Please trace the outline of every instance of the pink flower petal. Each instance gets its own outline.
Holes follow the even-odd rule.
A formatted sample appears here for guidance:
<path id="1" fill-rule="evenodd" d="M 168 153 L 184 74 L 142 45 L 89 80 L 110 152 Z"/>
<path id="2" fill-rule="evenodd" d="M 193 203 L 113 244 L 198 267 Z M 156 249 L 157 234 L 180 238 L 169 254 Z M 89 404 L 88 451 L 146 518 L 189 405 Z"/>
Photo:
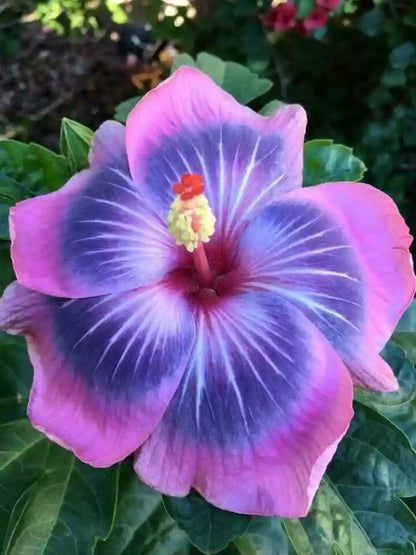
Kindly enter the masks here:
<path id="1" fill-rule="evenodd" d="M 331 11 L 337 8 L 340 4 L 340 0 L 317 0 L 317 6 L 318 6 L 325 9 L 326 10 Z"/>
<path id="2" fill-rule="evenodd" d="M 389 366 L 379 357 L 379 353 L 391 335 L 400 317 L 413 298 L 415 285 L 409 251 L 411 240 L 406 226 L 390 197 L 368 185 L 344 182 L 307 188 L 288 194 L 280 201 L 269 206 L 248 226 L 241 239 L 238 263 L 249 276 L 245 287 L 274 292 L 285 297 L 298 306 L 304 313 L 326 336 L 349 368 L 356 384 L 382 391 L 397 390 L 397 382 Z"/>
<path id="3" fill-rule="evenodd" d="M 240 105 L 208 77 L 196 69 L 182 67 L 175 74 L 145 96 L 130 114 L 127 121 L 127 150 L 130 168 L 135 183 L 149 193 L 162 220 L 166 220 L 167 214 L 175 196 L 170 186 L 179 181 L 184 173 L 201 174 L 206 187 L 206 193 L 217 220 L 217 234 L 228 236 L 239 228 L 258 210 L 272 199 L 283 193 L 300 187 L 302 179 L 303 143 L 306 121 L 305 113 L 300 106 L 293 105 L 282 108 L 269 118 L 263 117 Z"/>
<path id="4" fill-rule="evenodd" d="M 91 155 L 92 169 L 77 173 L 60 191 L 23 201 L 11 210 L 12 259 L 17 278 L 21 284 L 43 293 L 63 297 L 87 297 L 135 288 L 149 283 L 162 277 L 175 266 L 177 252 L 173 239 L 169 236 L 165 222 L 160 221 L 131 180 L 127 165 L 124 142 L 124 128 L 115 122 L 106 122 L 99 130 L 93 140 Z"/>
<path id="5" fill-rule="evenodd" d="M 121 123 L 110 120 L 102 124 L 94 135 L 91 141 L 89 156 L 89 161 L 90 167 L 104 166 L 117 152 L 121 153 L 125 153 L 126 133 L 125 128 Z"/>
<path id="6" fill-rule="evenodd" d="M 124 293 L 89 299 L 70 300 L 47 297 L 27 289 L 15 282 L 7 288 L 0 302 L 0 327 L 10 332 L 26 335 L 31 361 L 34 367 L 34 380 L 29 402 L 28 413 L 33 425 L 53 440 L 76 454 L 81 460 L 94 466 L 105 467 L 125 458 L 143 442 L 157 425 L 180 381 L 192 347 L 194 330 L 190 312 L 182 297 L 160 286 Z"/>
<path id="7" fill-rule="evenodd" d="M 303 21 L 303 28 L 308 32 L 312 31 L 320 27 L 326 25 L 328 16 L 326 10 L 318 6 L 318 7 L 309 14 Z"/>
<path id="8" fill-rule="evenodd" d="M 183 380 L 161 422 L 138 453 L 135 468 L 141 478 L 152 487 L 169 495 L 185 496 L 192 486 L 210 502 L 223 509 L 241 513 L 298 517 L 306 514 L 326 467 L 349 424 L 352 414 L 352 385 L 348 372 L 324 338 L 296 308 L 274 294 L 253 293 L 236 295 L 197 315 L 198 326 L 194 350 Z"/>
<path id="9" fill-rule="evenodd" d="M 280 3 L 270 9 L 262 18 L 263 23 L 268 27 L 274 30 L 285 30 L 290 29 L 294 27 L 296 23 L 296 18 L 297 8 L 289 1 Z"/>

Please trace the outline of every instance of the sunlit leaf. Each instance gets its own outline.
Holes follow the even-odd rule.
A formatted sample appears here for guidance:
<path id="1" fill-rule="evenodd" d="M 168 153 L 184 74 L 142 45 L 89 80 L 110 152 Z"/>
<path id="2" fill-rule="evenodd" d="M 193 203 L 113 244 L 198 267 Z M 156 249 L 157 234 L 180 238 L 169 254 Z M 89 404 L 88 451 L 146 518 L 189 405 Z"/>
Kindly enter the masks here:
<path id="1" fill-rule="evenodd" d="M 196 59 L 196 63 L 187 53 L 176 57 L 172 72 L 182 65 L 196 67 L 208 75 L 220 86 L 235 97 L 237 101 L 243 104 L 247 104 L 269 90 L 273 84 L 270 80 L 261 78 L 243 65 L 233 62 L 224 61 L 217 57 L 205 52 L 201 52 Z"/>
<path id="2" fill-rule="evenodd" d="M 304 186 L 309 186 L 327 182 L 346 181 L 357 181 L 361 180 L 366 170 L 366 166 L 360 159 L 353 155 L 352 149 L 343 145 L 335 144 L 331 140 L 319 139 L 306 142 L 304 146 Z"/>
<path id="3" fill-rule="evenodd" d="M 263 107 L 259 112 L 260 115 L 266 116 L 270 116 L 286 104 L 278 100 L 272 100 L 264 106 Z"/>
<path id="4" fill-rule="evenodd" d="M 65 118 L 64 117 L 61 124 L 60 137 L 60 146 L 62 154 L 67 158 L 72 174 L 88 166 L 88 155 L 90 144 L 93 134 L 92 130 L 85 126 L 75 121 Z"/>

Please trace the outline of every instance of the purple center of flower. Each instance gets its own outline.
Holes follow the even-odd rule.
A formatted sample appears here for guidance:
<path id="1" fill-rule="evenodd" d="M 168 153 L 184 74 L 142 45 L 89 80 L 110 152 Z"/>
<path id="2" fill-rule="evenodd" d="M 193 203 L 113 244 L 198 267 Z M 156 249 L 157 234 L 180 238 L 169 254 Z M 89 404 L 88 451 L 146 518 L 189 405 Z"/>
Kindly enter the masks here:
<path id="1" fill-rule="evenodd" d="M 201 175 L 185 173 L 179 182 L 172 185 L 172 191 L 178 195 L 172 206 L 172 217 L 168 219 L 170 224 L 173 219 L 179 220 L 179 224 L 170 226 L 171 234 L 175 237 L 182 235 L 186 236 L 186 229 L 187 223 L 196 235 L 195 245 L 187 246 L 186 240 L 180 237 L 177 244 L 186 246 L 186 250 L 181 249 L 179 266 L 168 277 L 169 284 L 181 290 L 199 304 L 205 304 L 218 297 L 232 293 L 239 281 L 238 274 L 233 268 L 232 247 L 220 246 L 218 241 L 209 242 L 210 237 L 205 233 L 208 226 L 213 234 L 215 220 L 205 196 L 205 186 Z"/>

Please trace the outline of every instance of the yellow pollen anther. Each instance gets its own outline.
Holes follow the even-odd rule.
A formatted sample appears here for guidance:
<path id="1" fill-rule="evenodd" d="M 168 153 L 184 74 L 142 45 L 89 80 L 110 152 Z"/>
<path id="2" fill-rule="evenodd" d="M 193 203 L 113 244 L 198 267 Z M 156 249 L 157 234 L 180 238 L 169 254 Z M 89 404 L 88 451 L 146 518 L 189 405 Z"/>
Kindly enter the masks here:
<path id="1" fill-rule="evenodd" d="M 215 230 L 215 217 L 210 207 L 207 197 L 203 194 L 199 194 L 190 199 L 184 200 L 179 195 L 172 204 L 167 219 L 169 233 L 175 238 L 177 246 L 184 246 L 189 252 L 193 252 L 197 248 L 200 241 L 205 243 L 209 241 Z"/>

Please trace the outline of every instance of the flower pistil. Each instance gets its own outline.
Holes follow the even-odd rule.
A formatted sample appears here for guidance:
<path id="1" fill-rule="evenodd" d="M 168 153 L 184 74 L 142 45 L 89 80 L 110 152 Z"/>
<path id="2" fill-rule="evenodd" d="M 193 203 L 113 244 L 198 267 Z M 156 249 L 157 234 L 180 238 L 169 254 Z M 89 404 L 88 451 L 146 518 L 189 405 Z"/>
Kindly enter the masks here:
<path id="1" fill-rule="evenodd" d="M 173 184 L 172 191 L 178 195 L 171 206 L 167 220 L 169 232 L 175 239 L 177 245 L 185 247 L 192 255 L 197 273 L 202 284 L 206 286 L 210 284 L 212 280 L 211 273 L 203 244 L 209 241 L 215 230 L 215 217 L 212 211 L 207 198 L 204 194 L 205 189 L 201 175 L 185 173 L 181 178 L 181 182 Z"/>
<path id="2" fill-rule="evenodd" d="M 211 209 L 207 198 L 204 194 L 205 188 L 200 174 L 184 174 L 181 179 L 180 183 L 175 183 L 171 188 L 178 196 L 172 204 L 167 219 L 169 232 L 175 239 L 177 246 L 183 245 L 189 252 L 193 252 L 201 242 L 204 243 L 208 242 L 215 230 L 215 217 Z"/>

